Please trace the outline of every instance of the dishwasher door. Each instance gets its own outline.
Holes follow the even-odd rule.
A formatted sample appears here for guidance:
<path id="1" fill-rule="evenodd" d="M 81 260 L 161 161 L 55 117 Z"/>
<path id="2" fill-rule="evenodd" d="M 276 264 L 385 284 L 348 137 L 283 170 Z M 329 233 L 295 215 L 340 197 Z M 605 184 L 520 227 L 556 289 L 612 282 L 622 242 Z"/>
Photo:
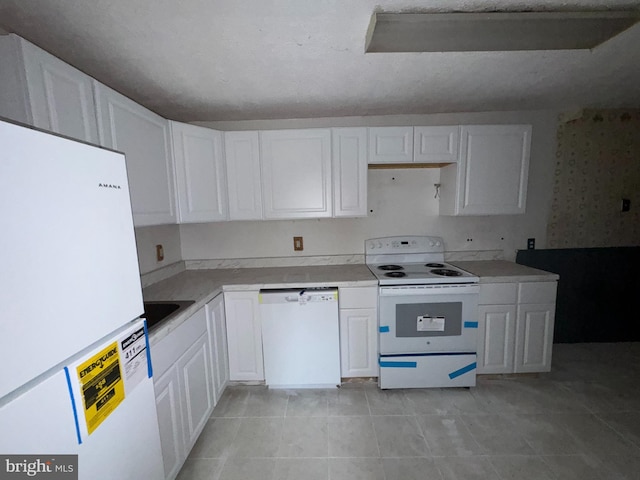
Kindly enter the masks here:
<path id="1" fill-rule="evenodd" d="M 267 386 L 274 388 L 317 388 L 336 387 L 341 383 L 340 366 L 338 288 L 317 288 L 315 289 L 283 289 L 261 290 L 259 299 L 261 315 L 265 379 Z"/>

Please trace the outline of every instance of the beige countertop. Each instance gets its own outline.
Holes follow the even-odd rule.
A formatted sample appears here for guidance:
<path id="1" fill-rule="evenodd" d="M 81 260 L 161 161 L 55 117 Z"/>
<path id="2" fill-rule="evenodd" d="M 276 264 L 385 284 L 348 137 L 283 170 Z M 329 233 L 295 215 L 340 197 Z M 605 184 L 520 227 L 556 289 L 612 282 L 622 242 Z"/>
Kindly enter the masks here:
<path id="1" fill-rule="evenodd" d="M 451 263 L 479 277 L 481 283 L 499 283 L 522 282 L 553 281 L 559 279 L 559 275 L 549 272 L 518 264 L 513 262 L 501 260 L 490 260 L 486 261 L 456 261 Z"/>
<path id="2" fill-rule="evenodd" d="M 196 270 L 188 270 L 144 288 L 143 295 L 145 301 L 157 301 L 168 300 L 172 301 L 193 300 L 195 303 L 172 318 L 162 323 L 150 331 L 150 342 L 155 344 L 176 328 L 194 313 L 223 291 L 256 291 L 262 288 L 334 287 L 354 287 L 377 286 L 377 280 L 364 264 L 287 267 Z"/>
<path id="3" fill-rule="evenodd" d="M 143 293 L 145 301 L 172 301 L 193 300 L 195 303 L 150 331 L 150 340 L 153 345 L 174 330 L 188 318 L 207 303 L 222 292 L 237 291 L 256 291 L 262 288 L 335 287 L 354 287 L 377 286 L 377 280 L 364 264 L 347 264 L 341 265 L 223 269 L 188 270 L 144 288 Z M 478 276 L 481 283 L 492 283 L 554 281 L 560 277 L 556 274 L 521 265 L 513 262 L 497 260 L 485 261 L 456 261 L 451 263 Z"/>

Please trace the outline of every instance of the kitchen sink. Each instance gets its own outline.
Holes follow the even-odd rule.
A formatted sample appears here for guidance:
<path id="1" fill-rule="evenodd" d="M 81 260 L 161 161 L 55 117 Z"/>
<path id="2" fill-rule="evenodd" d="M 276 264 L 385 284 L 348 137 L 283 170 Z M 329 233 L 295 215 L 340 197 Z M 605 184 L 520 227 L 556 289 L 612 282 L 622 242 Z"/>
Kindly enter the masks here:
<path id="1" fill-rule="evenodd" d="M 144 314 L 141 316 L 147 319 L 147 328 L 152 329 L 153 328 L 163 321 L 174 317 L 194 303 L 194 301 L 149 301 L 144 303 Z"/>

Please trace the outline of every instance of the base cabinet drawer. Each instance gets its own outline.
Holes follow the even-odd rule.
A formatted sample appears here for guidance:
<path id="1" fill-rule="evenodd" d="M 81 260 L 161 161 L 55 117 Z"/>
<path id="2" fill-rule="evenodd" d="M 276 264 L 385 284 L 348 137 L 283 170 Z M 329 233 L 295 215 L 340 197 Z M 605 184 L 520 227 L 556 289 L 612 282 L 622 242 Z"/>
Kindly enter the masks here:
<path id="1" fill-rule="evenodd" d="M 518 303 L 523 304 L 534 304 L 555 303 L 556 299 L 557 282 L 534 282 L 520 283 L 519 288 Z"/>

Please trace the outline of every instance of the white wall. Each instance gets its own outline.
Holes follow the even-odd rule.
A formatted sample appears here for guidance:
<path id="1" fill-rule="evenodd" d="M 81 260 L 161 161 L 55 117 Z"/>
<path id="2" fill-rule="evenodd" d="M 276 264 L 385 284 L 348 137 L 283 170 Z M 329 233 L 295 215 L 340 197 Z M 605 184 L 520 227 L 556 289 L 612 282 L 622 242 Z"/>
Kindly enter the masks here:
<path id="1" fill-rule="evenodd" d="M 139 227 L 135 229 L 136 242 L 139 260 L 140 273 L 144 274 L 162 267 L 176 262 L 181 260 L 180 230 L 178 225 L 160 225 L 162 226 Z M 164 256 L 164 260 L 159 263 L 156 259 L 156 245 L 163 244 Z"/>
<path id="2" fill-rule="evenodd" d="M 525 215 L 478 217 L 446 217 L 438 215 L 438 200 L 434 198 L 434 184 L 439 182 L 440 169 L 413 169 L 369 170 L 368 206 L 372 211 L 367 218 L 351 219 L 327 219 L 254 222 L 225 222 L 179 226 L 183 260 L 358 254 L 363 254 L 364 239 L 382 236 L 407 234 L 438 235 L 443 236 L 447 251 L 503 250 L 506 259 L 514 259 L 516 250 L 526 248 L 526 238 L 535 237 L 538 249 L 546 247 L 546 229 L 551 204 L 556 140 L 557 112 L 538 111 L 534 112 L 503 112 L 319 119 L 230 122 L 202 122 L 198 124 L 221 130 L 238 130 L 340 126 L 475 124 L 530 123 L 533 127 L 527 206 Z M 304 237 L 304 252 L 293 252 L 293 235 Z"/>

